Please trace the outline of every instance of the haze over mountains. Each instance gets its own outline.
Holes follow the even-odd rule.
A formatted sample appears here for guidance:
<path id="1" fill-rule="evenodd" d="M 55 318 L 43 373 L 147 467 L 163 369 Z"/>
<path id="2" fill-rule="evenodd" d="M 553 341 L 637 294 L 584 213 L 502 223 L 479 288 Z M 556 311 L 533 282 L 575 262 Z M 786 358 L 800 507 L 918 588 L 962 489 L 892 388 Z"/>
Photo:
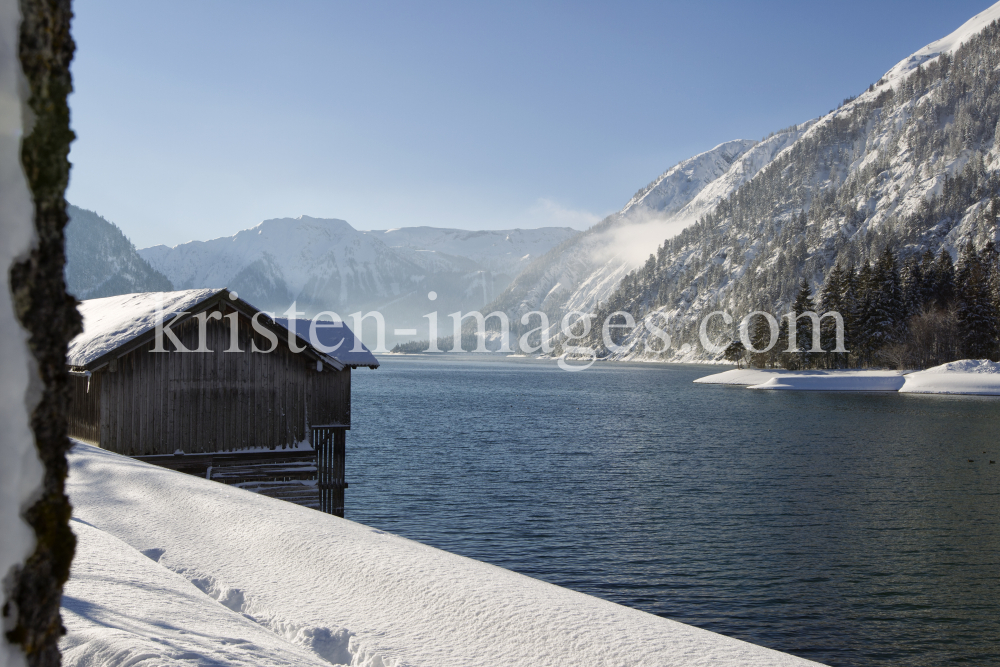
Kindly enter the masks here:
<path id="1" fill-rule="evenodd" d="M 395 328 L 420 328 L 426 338 L 425 314 L 435 310 L 443 313 L 477 310 L 496 297 L 532 260 L 579 232 L 570 228 L 554 228 L 475 231 L 421 227 L 359 232 L 343 220 L 304 217 L 269 220 L 232 236 L 206 241 L 194 241 L 171 248 L 159 245 L 137 251 L 116 226 L 92 212 L 71 206 L 67 238 L 69 291 L 81 299 L 133 292 L 227 286 L 260 308 L 281 314 L 295 301 L 299 310 L 310 317 L 321 311 L 335 311 L 342 319 L 357 311 L 381 311 L 386 318 L 389 344 L 396 340 Z M 427 298 L 431 291 L 437 293 L 434 302 Z"/>
<path id="2" fill-rule="evenodd" d="M 103 270 L 79 271 L 84 255 L 68 247 L 78 297 L 116 284 L 107 273 L 112 267 L 124 286 L 152 285 L 163 276 L 176 288 L 228 286 L 264 309 L 284 310 L 293 298 L 306 313 L 335 309 L 342 317 L 357 310 L 380 310 L 393 316 L 387 327 L 419 328 L 419 335 L 400 338 L 426 338 L 425 312 L 505 311 L 516 328 L 523 313 L 542 309 L 555 325 L 567 311 L 597 312 L 599 319 L 621 309 L 637 317 L 669 321 L 675 345 L 665 354 L 643 352 L 647 334 L 640 327 L 612 357 L 626 359 L 703 360 L 713 357 L 700 348 L 694 326 L 703 314 L 722 308 L 737 317 L 754 309 L 784 313 L 802 276 L 816 289 L 835 263 L 859 265 L 890 246 L 903 258 L 926 250 L 951 252 L 971 238 L 978 246 L 997 240 L 997 217 L 1000 212 L 1000 148 L 997 144 L 1000 98 L 1000 5 L 995 5 L 950 34 L 900 62 L 876 83 L 828 114 L 779 131 L 761 141 L 731 140 L 672 167 L 640 191 L 617 213 L 582 233 L 566 228 L 477 232 L 424 227 L 362 232 L 343 221 L 308 218 L 271 220 L 227 238 L 133 251 L 121 249 L 122 260 L 111 260 L 112 250 L 101 250 Z M 586 343 L 602 349 L 599 327 Z M 67 246 L 84 243 L 71 229 Z M 442 319 L 442 335 L 450 333 L 450 320 Z M 440 297 L 433 304 L 425 296 L 433 289 Z M 135 261 L 145 260 L 152 274 Z"/>
<path id="3" fill-rule="evenodd" d="M 494 306 L 514 316 L 533 310 L 541 310 L 560 318 L 563 312 L 573 311 L 590 312 L 613 292 L 624 275 L 644 261 L 664 239 L 675 235 L 712 209 L 723 199 L 752 177 L 805 131 L 802 127 L 782 132 L 762 142 L 739 140 L 724 143 L 711 150 L 688 159 L 671 168 L 637 193 L 620 211 L 563 244 L 531 264 L 498 299 Z"/>

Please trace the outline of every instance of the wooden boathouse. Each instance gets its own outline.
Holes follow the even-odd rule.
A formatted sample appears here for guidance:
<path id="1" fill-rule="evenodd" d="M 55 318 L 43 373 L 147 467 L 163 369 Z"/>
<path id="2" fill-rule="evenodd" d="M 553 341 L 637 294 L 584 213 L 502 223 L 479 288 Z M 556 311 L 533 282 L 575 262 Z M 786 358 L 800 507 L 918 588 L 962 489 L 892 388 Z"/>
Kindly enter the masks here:
<path id="1" fill-rule="evenodd" d="M 350 429 L 351 370 L 359 367 L 378 368 L 378 362 L 343 323 L 272 319 L 227 289 L 200 289 L 161 293 L 132 294 L 85 301 L 79 306 L 85 330 L 70 343 L 68 358 L 72 396 L 68 433 L 74 438 L 154 464 L 205 477 L 344 516 L 346 430 Z"/>

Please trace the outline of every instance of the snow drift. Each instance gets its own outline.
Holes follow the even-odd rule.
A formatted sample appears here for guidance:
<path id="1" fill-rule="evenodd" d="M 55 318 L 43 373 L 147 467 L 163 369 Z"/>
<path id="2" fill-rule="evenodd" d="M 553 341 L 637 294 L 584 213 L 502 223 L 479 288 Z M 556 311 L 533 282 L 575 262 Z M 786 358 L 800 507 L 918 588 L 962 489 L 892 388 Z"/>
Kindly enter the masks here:
<path id="1" fill-rule="evenodd" d="M 65 609 L 69 633 L 62 641 L 67 665 L 158 663 L 277 664 L 427 665 L 436 667 L 478 665 L 805 665 L 814 663 L 578 593 L 315 511 L 139 462 L 87 445 L 77 443 L 70 455 L 69 487 L 81 546 L 67 590 Z"/>
<path id="2" fill-rule="evenodd" d="M 945 364 L 922 371 L 908 374 L 904 386 L 900 389 L 900 393 L 1000 395 L 1000 363 L 983 360 L 962 360 Z"/>
<path id="3" fill-rule="evenodd" d="M 751 389 L 817 391 L 848 391 L 947 394 L 1000 395 L 1000 363 L 983 360 L 967 360 L 948 363 L 919 372 L 868 370 L 815 370 L 801 371 L 750 369 L 736 369 L 718 373 L 694 380 L 694 383 L 745 386 Z"/>

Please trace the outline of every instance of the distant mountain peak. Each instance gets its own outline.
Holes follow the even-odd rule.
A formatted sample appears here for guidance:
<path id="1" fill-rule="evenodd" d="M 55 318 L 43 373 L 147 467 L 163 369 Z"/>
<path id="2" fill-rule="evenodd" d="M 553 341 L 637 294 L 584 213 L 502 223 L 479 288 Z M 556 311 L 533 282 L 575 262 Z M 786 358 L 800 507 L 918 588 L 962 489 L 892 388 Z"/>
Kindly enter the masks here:
<path id="1" fill-rule="evenodd" d="M 185 243 L 172 248 L 158 245 L 138 252 L 182 290 L 208 285 L 226 285 L 259 308 L 282 313 L 294 299 L 300 311 L 311 313 L 332 310 L 343 316 L 358 310 L 381 310 L 391 326 L 408 329 L 425 322 L 421 315 L 436 308 L 444 312 L 477 310 L 494 298 L 530 260 L 580 232 L 567 228 L 487 230 L 467 230 L 426 227 L 400 227 L 387 230 L 359 231 L 342 219 L 305 216 L 268 219 L 228 237 Z M 426 298 L 428 291 L 436 291 L 440 297 L 432 306 Z"/>

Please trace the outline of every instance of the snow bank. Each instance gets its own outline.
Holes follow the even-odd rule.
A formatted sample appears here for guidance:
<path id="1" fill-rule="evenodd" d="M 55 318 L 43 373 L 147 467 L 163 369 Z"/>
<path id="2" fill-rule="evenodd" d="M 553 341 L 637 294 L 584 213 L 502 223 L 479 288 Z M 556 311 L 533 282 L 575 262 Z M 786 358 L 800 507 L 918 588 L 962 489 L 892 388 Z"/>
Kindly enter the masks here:
<path id="1" fill-rule="evenodd" d="M 178 661 L 204 651 L 220 665 L 239 664 L 256 656 L 259 664 L 284 664 L 270 658 L 280 646 L 264 638 L 267 632 L 291 646 L 283 660 L 309 665 L 298 657 L 304 649 L 335 664 L 459 666 L 476 665 L 806 665 L 810 662 L 545 583 L 309 509 L 143 463 L 79 443 L 70 454 L 69 488 L 83 545 L 74 565 L 66 606 L 69 631 L 62 644 L 78 665 L 91 664 L 83 656 L 131 656 L 115 664 L 132 664 L 144 651 Z"/>
<path id="2" fill-rule="evenodd" d="M 751 389 L 817 391 L 855 391 L 939 394 L 961 394 L 1000 395 L 1000 363 L 983 360 L 960 360 L 918 372 L 896 371 L 865 371 L 851 370 L 821 371 L 817 370 L 801 371 L 747 369 L 726 371 L 694 380 L 695 383 L 746 386 Z"/>
<path id="3" fill-rule="evenodd" d="M 827 371 L 814 374 L 793 373 L 779 377 L 773 377 L 762 383 L 749 386 L 750 389 L 779 390 L 816 391 L 897 392 L 903 386 L 905 378 L 901 371 Z"/>
<path id="4" fill-rule="evenodd" d="M 737 369 L 715 374 L 694 380 L 695 383 L 736 385 L 745 386 L 752 389 L 832 391 L 898 391 L 903 385 L 904 379 L 901 371 L 832 371 L 814 370 L 802 371 L 745 369 L 741 370 Z"/>
<path id="5" fill-rule="evenodd" d="M 1000 395 L 1000 363 L 983 360 L 960 360 L 907 375 L 905 385 L 900 389 L 900 393 L 952 394 Z"/>
<path id="6" fill-rule="evenodd" d="M 793 371 L 775 370 L 749 369 L 735 369 L 711 375 L 694 380 L 694 383 L 707 384 L 714 384 L 737 385 L 743 386 L 761 384 L 773 378 L 791 374 Z"/>
<path id="7" fill-rule="evenodd" d="M 16 2 L 2 2 L 0 6 L 0 194 L 0 265 L 2 272 L 0 295 L 0 452 L 0 547 L 0 582 L 13 583 L 8 577 L 13 567 L 22 563 L 35 549 L 35 534 L 21 516 L 22 510 L 33 502 L 42 485 L 43 467 L 38 457 L 29 423 L 29 413 L 37 402 L 41 385 L 27 344 L 28 336 L 16 318 L 9 283 L 9 266 L 29 251 L 35 240 L 32 198 L 20 164 L 20 141 L 22 133 L 22 101 L 19 90 L 27 90 L 18 59 L 20 13 Z M 8 643 L 5 633 L 0 633 L 0 665 L 13 667 L 26 664 L 21 649 Z M 9 619 L 4 618 L 4 630 L 10 629 Z M 7 602 L 5 588 L 0 606 Z"/>

